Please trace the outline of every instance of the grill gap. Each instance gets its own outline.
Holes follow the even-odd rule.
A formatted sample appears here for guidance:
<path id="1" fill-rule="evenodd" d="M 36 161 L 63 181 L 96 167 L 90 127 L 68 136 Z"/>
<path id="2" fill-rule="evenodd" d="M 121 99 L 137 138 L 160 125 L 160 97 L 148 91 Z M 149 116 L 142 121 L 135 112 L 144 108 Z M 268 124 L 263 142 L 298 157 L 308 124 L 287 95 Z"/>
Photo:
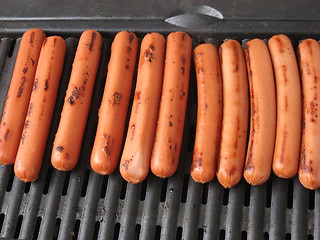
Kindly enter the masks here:
<path id="1" fill-rule="evenodd" d="M 267 181 L 266 194 L 266 208 L 270 208 L 271 204 L 272 192 L 272 178 L 271 178 Z"/>
<path id="2" fill-rule="evenodd" d="M 203 205 L 207 204 L 208 194 L 209 187 L 209 183 L 205 183 L 204 185 L 203 183 L 202 199 L 202 204 L 205 204 Z"/>
<path id="3" fill-rule="evenodd" d="M 21 228 L 23 219 L 23 215 L 19 215 L 18 218 L 15 230 L 14 237 L 15 239 L 19 238 Z"/>
<path id="4" fill-rule="evenodd" d="M 57 218 L 56 220 L 54 229 L 53 234 L 53 239 L 57 239 L 59 234 L 61 221 L 61 218 Z"/>
<path id="5" fill-rule="evenodd" d="M 25 187 L 24 191 L 25 193 L 29 193 L 31 185 L 31 182 L 27 182 L 26 184 L 25 182 Z"/>
<path id="6" fill-rule="evenodd" d="M 100 227 L 100 223 L 101 222 L 97 221 L 95 223 L 93 235 L 93 239 L 97 239 L 98 237 Z"/>
<path id="7" fill-rule="evenodd" d="M 137 240 L 138 240 L 140 235 L 141 225 L 140 224 L 136 224 L 135 229 L 134 239 Z"/>
<path id="8" fill-rule="evenodd" d="M 78 239 L 78 235 L 81 221 L 78 219 L 75 221 L 74 232 L 73 240 L 74 239 Z"/>
<path id="9" fill-rule="evenodd" d="M 47 171 L 47 173 L 44 186 L 43 190 L 43 194 L 47 194 L 49 189 L 50 184 L 53 171 L 53 168 L 51 167 L 49 167 Z"/>
<path id="10" fill-rule="evenodd" d="M 314 240 L 314 236 L 311 234 L 308 235 L 308 240 Z"/>
<path id="11" fill-rule="evenodd" d="M 198 231 L 198 235 L 197 239 L 199 240 L 203 240 L 204 230 L 203 228 L 199 228 Z"/>
<path id="12" fill-rule="evenodd" d="M 221 229 L 219 233 L 219 240 L 224 240 L 225 238 L 225 229 Z"/>
<path id="13" fill-rule="evenodd" d="M 85 197 L 86 195 L 88 185 L 90 174 L 90 170 L 88 169 L 86 169 L 84 178 L 81 192 L 81 197 Z"/>
<path id="14" fill-rule="evenodd" d="M 285 240 L 291 240 L 291 233 L 286 233 Z"/>
<path id="15" fill-rule="evenodd" d="M 223 205 L 226 205 L 224 206 L 228 205 L 229 199 L 229 188 L 225 188 L 223 194 Z"/>
<path id="16" fill-rule="evenodd" d="M 11 169 L 9 179 L 7 185 L 6 192 L 10 192 L 12 188 L 14 177 L 15 177 L 13 169 Z"/>
<path id="17" fill-rule="evenodd" d="M 114 227 L 114 229 L 113 240 L 118 240 L 120 231 L 120 224 L 121 223 L 117 222 Z"/>
<path id="18" fill-rule="evenodd" d="M 176 236 L 176 240 L 181 240 L 182 238 L 182 230 L 183 230 L 181 226 L 177 228 Z"/>
<path id="19" fill-rule="evenodd" d="M 142 184 L 140 194 L 140 201 L 144 201 L 146 196 L 147 186 L 148 179 L 146 179 L 146 180 L 142 182 Z"/>
<path id="20" fill-rule="evenodd" d="M 122 184 L 121 187 L 120 198 L 121 200 L 125 199 L 127 186 L 127 180 L 126 182 L 123 178 L 122 180 Z"/>
<path id="21" fill-rule="evenodd" d="M 107 188 L 108 183 L 109 175 L 104 175 L 103 178 L 102 186 L 101 189 L 100 198 L 105 198 L 106 194 Z"/>
<path id="22" fill-rule="evenodd" d="M 161 226 L 159 225 L 156 226 L 155 236 L 155 240 L 160 240 L 161 232 Z"/>
<path id="23" fill-rule="evenodd" d="M 314 210 L 315 204 L 315 191 L 313 190 L 311 191 L 310 189 L 309 194 L 309 208 L 310 210 Z"/>
<path id="24" fill-rule="evenodd" d="M 244 206 L 247 207 L 250 205 L 250 201 L 251 189 L 251 185 L 249 184 L 245 184 L 245 189 L 244 202 Z"/>
<path id="25" fill-rule="evenodd" d="M 269 240 L 269 233 L 268 232 L 264 232 L 263 236 L 264 238 L 264 240 Z"/>
<path id="26" fill-rule="evenodd" d="M 8 58 L 10 58 L 14 55 L 13 54 L 17 40 L 15 39 L 13 39 L 11 43 L 10 48 L 8 54 Z"/>
<path id="27" fill-rule="evenodd" d="M 241 240 L 247 240 L 247 231 L 242 231 L 241 234 Z"/>
<path id="28" fill-rule="evenodd" d="M 293 190 L 294 184 L 293 179 L 289 179 L 288 182 L 288 188 L 287 203 L 287 207 L 288 209 L 292 209 L 293 203 Z"/>
<path id="29" fill-rule="evenodd" d="M 69 172 L 66 172 L 64 181 L 62 191 L 62 196 L 66 196 L 68 191 L 69 181 L 70 181 L 71 171 L 67 171 Z"/>
<path id="30" fill-rule="evenodd" d="M 37 217 L 37 218 L 33 234 L 33 238 L 31 239 L 35 240 L 38 239 L 40 229 L 41 225 L 42 218 L 41 217 Z"/>
<path id="31" fill-rule="evenodd" d="M 165 202 L 166 198 L 166 194 L 168 182 L 168 178 L 164 178 L 166 179 L 162 179 L 161 193 L 160 198 L 160 202 Z"/>
<path id="32" fill-rule="evenodd" d="M 0 215 L 0 232 L 1 232 L 4 220 L 5 216 L 4 212 L 3 214 L 2 212 Z"/>
<path id="33" fill-rule="evenodd" d="M 189 180 L 189 174 L 184 174 L 183 181 L 182 190 L 181 199 L 181 203 L 185 203 L 187 199 L 188 188 Z"/>

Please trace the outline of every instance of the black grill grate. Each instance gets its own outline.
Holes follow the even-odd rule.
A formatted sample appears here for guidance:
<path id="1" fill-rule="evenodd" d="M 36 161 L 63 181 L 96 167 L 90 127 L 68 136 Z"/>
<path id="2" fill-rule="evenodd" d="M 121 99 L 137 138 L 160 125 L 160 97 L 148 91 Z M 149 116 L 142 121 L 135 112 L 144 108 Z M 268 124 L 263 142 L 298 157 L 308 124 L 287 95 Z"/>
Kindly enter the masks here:
<path id="1" fill-rule="evenodd" d="M 176 174 L 168 179 L 161 179 L 150 174 L 142 184 L 134 185 L 125 182 L 117 171 L 109 176 L 101 176 L 93 172 L 88 165 L 97 123 L 97 113 L 103 93 L 111 40 L 104 40 L 100 65 L 94 92 L 91 110 L 84 138 L 79 165 L 71 172 L 61 172 L 54 170 L 50 163 L 51 148 L 55 132 L 57 128 L 77 43 L 75 38 L 67 38 L 67 53 L 53 120 L 40 176 L 36 182 L 27 184 L 21 182 L 14 176 L 12 166 L 0 166 L 0 238 L 43 239 L 182 239 L 320 239 L 320 190 L 310 191 L 302 187 L 297 178 L 286 180 L 272 176 L 266 184 L 257 187 L 249 186 L 243 179 L 235 188 L 224 190 L 216 180 L 204 185 L 193 182 L 189 175 L 189 171 L 194 140 L 196 115 L 196 93 L 195 72 L 191 70 L 190 87 L 184 138 L 179 168 Z M 0 44 L 0 110 L 2 110 L 20 40 L 2 38 Z"/>

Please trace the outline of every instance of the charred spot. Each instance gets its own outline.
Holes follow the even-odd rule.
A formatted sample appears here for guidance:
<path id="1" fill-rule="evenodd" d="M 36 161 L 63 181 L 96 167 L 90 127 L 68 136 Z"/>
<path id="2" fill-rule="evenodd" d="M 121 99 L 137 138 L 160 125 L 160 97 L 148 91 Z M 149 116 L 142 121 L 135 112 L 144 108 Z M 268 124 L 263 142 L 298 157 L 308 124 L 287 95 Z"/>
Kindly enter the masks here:
<path id="1" fill-rule="evenodd" d="M 288 81 L 287 76 L 287 69 L 286 65 L 282 65 L 281 67 L 283 75 L 285 85 L 286 84 L 287 84 Z"/>
<path id="2" fill-rule="evenodd" d="M 150 44 L 149 47 L 150 50 L 153 51 L 155 50 L 155 46 L 152 44 Z"/>
<path id="3" fill-rule="evenodd" d="M 232 63 L 234 68 L 233 71 L 233 72 L 237 72 L 239 69 L 239 56 L 238 49 L 236 43 L 232 41 L 231 44 L 232 44 L 231 48 L 232 47 L 234 54 L 234 58 Z"/>
<path id="4" fill-rule="evenodd" d="M 185 40 L 187 38 L 187 34 L 185 33 L 183 33 L 182 36 L 182 40 Z"/>
<path id="5" fill-rule="evenodd" d="M 317 119 L 318 115 L 317 117 L 318 106 L 317 101 L 314 100 L 310 102 L 309 105 L 308 107 L 307 105 L 307 113 L 311 115 L 311 121 L 313 122 Z"/>
<path id="6" fill-rule="evenodd" d="M 121 98 L 121 94 L 117 92 L 114 92 L 113 96 L 112 98 L 108 100 L 111 105 L 112 106 L 116 104 L 120 104 Z"/>
<path id="7" fill-rule="evenodd" d="M 129 65 L 125 65 L 125 69 L 129 69 Z"/>
<path id="8" fill-rule="evenodd" d="M 150 62 L 154 61 L 153 60 L 153 55 L 154 55 L 150 50 L 146 50 L 144 54 L 145 59 Z"/>
<path id="9" fill-rule="evenodd" d="M 122 168 L 125 172 L 126 171 L 128 170 L 128 166 L 130 162 L 129 160 L 125 160 L 123 164 L 122 163 Z"/>
<path id="10" fill-rule="evenodd" d="M 56 148 L 57 153 L 58 152 L 62 152 L 64 149 L 65 148 L 60 145 L 59 144 Z"/>
<path id="11" fill-rule="evenodd" d="M 33 107 L 33 103 L 30 103 L 28 113 L 27 112 L 28 116 L 31 114 Z"/>
<path id="12" fill-rule="evenodd" d="M 169 127 L 172 127 L 173 125 L 172 121 L 169 121 Z"/>
<path id="13" fill-rule="evenodd" d="M 34 81 L 33 87 L 33 91 L 35 91 L 37 89 L 38 83 L 38 81 L 37 77 Z"/>
<path id="14" fill-rule="evenodd" d="M 24 87 L 24 84 L 26 80 L 27 79 L 23 76 L 21 80 L 21 85 L 20 83 L 19 89 L 17 95 L 19 97 L 21 97 Z"/>
<path id="15" fill-rule="evenodd" d="M 67 101 L 69 104 L 73 105 L 75 102 L 73 98 L 71 97 L 69 97 Z"/>
<path id="16" fill-rule="evenodd" d="M 312 41 L 311 40 L 307 40 L 305 41 L 308 47 L 310 55 L 313 55 L 312 46 L 311 47 Z"/>
<path id="17" fill-rule="evenodd" d="M 133 140 L 135 134 L 136 128 L 135 124 L 132 124 L 131 129 L 131 140 Z"/>
<path id="18" fill-rule="evenodd" d="M 54 46 L 56 46 L 57 38 L 54 38 Z"/>
<path id="19" fill-rule="evenodd" d="M 23 72 L 24 74 L 27 73 L 28 69 L 27 65 L 26 67 L 23 68 Z"/>
<path id="20" fill-rule="evenodd" d="M 103 137 L 105 140 L 105 145 L 103 149 L 103 150 L 107 156 L 111 156 L 112 151 L 112 147 L 114 143 L 114 142 L 113 138 L 109 135 L 108 136 L 105 134 L 104 133 Z"/>
<path id="21" fill-rule="evenodd" d="M 307 75 L 311 75 L 311 72 L 309 63 L 306 63 L 306 66 L 305 70 L 306 68 L 306 73 Z M 302 72 L 302 67 L 301 70 Z"/>
<path id="22" fill-rule="evenodd" d="M 28 128 L 29 124 L 29 120 L 28 119 L 25 123 L 25 128 Z"/>
<path id="23" fill-rule="evenodd" d="M 171 118 L 174 116 L 171 114 L 168 116 Z"/>
<path id="24" fill-rule="evenodd" d="M 75 103 L 75 99 L 78 99 L 80 94 L 80 89 L 77 87 L 76 86 L 73 90 L 71 95 L 68 99 L 68 103 L 72 104 L 71 105 Z"/>
<path id="25" fill-rule="evenodd" d="M 207 109 L 208 108 L 208 104 L 206 103 L 205 102 L 204 108 Z"/>
<path id="26" fill-rule="evenodd" d="M 129 43 L 132 43 L 134 39 L 134 35 L 132 34 L 130 34 L 129 37 Z"/>
<path id="27" fill-rule="evenodd" d="M 3 121 L 2 126 L 6 126 L 6 122 L 4 122 Z"/>
<path id="28" fill-rule="evenodd" d="M 4 140 L 7 140 L 9 136 L 10 132 L 10 129 L 7 129 L 4 136 Z"/>
<path id="29" fill-rule="evenodd" d="M 312 173 L 313 171 L 312 165 L 313 161 L 312 160 L 308 160 L 306 157 L 306 149 L 302 149 L 301 154 L 300 168 L 302 172 L 307 173 Z"/>
<path id="30" fill-rule="evenodd" d="M 49 82 L 46 78 L 45 83 L 44 91 L 45 89 L 45 91 L 49 89 Z"/>
<path id="31" fill-rule="evenodd" d="M 129 54 L 132 50 L 133 49 L 129 46 L 127 46 L 127 53 Z"/>
<path id="32" fill-rule="evenodd" d="M 181 57 L 181 61 L 182 65 L 185 65 L 186 63 L 186 59 L 184 55 Z"/>
<path id="33" fill-rule="evenodd" d="M 25 133 L 23 133 L 21 137 L 21 142 L 23 146 L 26 136 Z"/>
<path id="34" fill-rule="evenodd" d="M 318 79 L 316 75 L 314 76 L 314 80 L 315 86 L 317 83 L 317 81 Z"/>
<path id="35" fill-rule="evenodd" d="M 94 44 L 96 37 L 96 32 L 93 32 L 91 37 L 91 41 L 89 46 L 89 50 L 92 51 L 94 46 Z"/>
<path id="36" fill-rule="evenodd" d="M 286 126 L 284 126 L 284 129 L 282 139 L 283 137 L 282 142 L 281 153 L 280 158 L 280 162 L 283 163 L 284 159 L 284 154 L 287 141 L 287 137 L 288 133 Z"/>
<path id="37" fill-rule="evenodd" d="M 185 71 L 185 67 L 183 66 L 182 65 L 181 70 L 182 75 L 184 75 Z"/>
<path id="38" fill-rule="evenodd" d="M 35 32 L 32 32 L 30 36 L 30 43 L 32 46 L 34 42 Z"/>
<path id="39" fill-rule="evenodd" d="M 135 96 L 136 94 L 136 99 L 139 100 L 141 100 L 141 91 L 136 91 Z"/>
<path id="40" fill-rule="evenodd" d="M 176 151 L 177 149 L 177 145 L 175 144 L 171 144 L 170 143 L 169 148 L 171 151 Z"/>
<path id="41" fill-rule="evenodd" d="M 275 37 L 275 39 L 277 42 L 279 50 L 281 53 L 284 53 L 285 46 L 280 37 Z"/>
<path id="42" fill-rule="evenodd" d="M 131 61 L 130 60 L 130 58 L 127 58 L 127 62 Z"/>
<path id="43" fill-rule="evenodd" d="M 193 167 L 196 168 L 200 168 L 202 165 L 202 158 L 199 157 L 197 158 L 193 161 Z"/>
<path id="44" fill-rule="evenodd" d="M 30 58 L 32 66 L 34 66 L 35 62 L 33 58 Z"/>

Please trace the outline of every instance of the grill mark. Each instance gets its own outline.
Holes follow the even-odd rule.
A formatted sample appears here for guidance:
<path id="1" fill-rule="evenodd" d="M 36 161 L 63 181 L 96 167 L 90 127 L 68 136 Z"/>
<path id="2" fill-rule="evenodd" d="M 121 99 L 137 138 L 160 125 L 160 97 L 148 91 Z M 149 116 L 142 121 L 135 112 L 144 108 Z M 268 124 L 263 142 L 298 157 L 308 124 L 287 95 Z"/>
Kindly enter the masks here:
<path id="1" fill-rule="evenodd" d="M 280 37 L 276 36 L 278 37 L 275 37 L 275 39 L 276 41 L 280 52 L 282 53 L 286 52 L 284 51 L 285 47 L 285 46 Z"/>
<path id="2" fill-rule="evenodd" d="M 311 56 L 313 55 L 312 46 L 311 47 L 312 41 L 308 39 L 306 40 L 305 41 L 305 42 L 307 45 L 309 52 Z"/>
<path id="3" fill-rule="evenodd" d="M 91 41 L 89 46 L 89 50 L 92 51 L 94 46 L 95 38 L 96 40 L 96 34 L 97 36 L 96 32 L 93 32 L 92 34 Z"/>
<path id="4" fill-rule="evenodd" d="M 21 81 L 17 95 L 17 97 L 21 97 L 21 96 L 23 92 L 24 86 L 26 79 L 26 78 L 24 75 L 21 79 Z"/>
<path id="5" fill-rule="evenodd" d="M 239 68 L 239 55 L 237 46 L 235 42 L 233 40 L 231 43 L 231 46 L 233 50 L 234 54 L 234 58 L 232 62 L 233 68 L 234 66 L 233 72 L 238 72 Z"/>
<path id="6" fill-rule="evenodd" d="M 4 136 L 4 140 L 7 140 L 9 136 L 10 132 L 10 129 L 7 129 Z"/>
<path id="7" fill-rule="evenodd" d="M 30 39 L 30 44 L 33 46 L 35 36 L 35 32 L 31 32 Z"/>
<path id="8" fill-rule="evenodd" d="M 284 127 L 282 139 L 282 144 L 280 157 L 279 161 L 280 159 L 280 163 L 283 163 L 284 161 L 284 154 L 286 147 L 287 141 L 287 137 L 288 133 L 286 125 Z"/>
<path id="9" fill-rule="evenodd" d="M 134 35 L 132 34 L 130 34 L 129 37 L 129 43 L 131 44 L 132 43 L 134 39 Z"/>
<path id="10" fill-rule="evenodd" d="M 285 98 L 285 109 L 284 109 L 287 113 L 288 109 L 288 103 L 289 105 L 288 100 L 288 96 L 286 93 Z"/>
<path id="11" fill-rule="evenodd" d="M 238 139 L 240 131 L 240 121 L 239 114 L 236 119 L 237 123 L 236 132 L 235 136 L 236 136 L 235 140 L 234 145 L 233 145 L 236 150 L 238 147 Z"/>
<path id="12" fill-rule="evenodd" d="M 54 48 L 56 46 L 57 38 L 54 38 Z"/>
<path id="13" fill-rule="evenodd" d="M 111 156 L 112 150 L 112 149 L 114 142 L 113 138 L 109 135 L 103 134 L 103 139 L 107 139 L 105 141 L 105 145 L 103 149 L 103 150 L 107 156 Z"/>
<path id="14" fill-rule="evenodd" d="M 287 66 L 286 65 L 282 65 L 281 68 L 283 75 L 284 84 L 287 85 L 288 81 L 287 74 Z"/>
<path id="15" fill-rule="evenodd" d="M 301 152 L 301 154 L 300 169 L 303 173 L 307 173 L 309 174 L 313 172 L 312 163 L 314 162 L 311 160 L 307 160 L 306 153 L 307 151 L 304 146 Z"/>
<path id="16" fill-rule="evenodd" d="M 46 92 L 49 88 L 49 82 L 47 78 L 45 81 L 45 85 L 44 89 Z"/>

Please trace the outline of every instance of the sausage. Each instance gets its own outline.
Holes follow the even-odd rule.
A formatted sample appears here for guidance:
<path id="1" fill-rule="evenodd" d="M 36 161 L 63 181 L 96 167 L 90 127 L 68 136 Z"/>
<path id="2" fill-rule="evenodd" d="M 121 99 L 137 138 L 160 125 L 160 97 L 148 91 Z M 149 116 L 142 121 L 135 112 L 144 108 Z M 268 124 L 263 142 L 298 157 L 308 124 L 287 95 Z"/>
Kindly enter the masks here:
<path id="1" fill-rule="evenodd" d="M 301 184 L 305 187 L 312 190 L 316 189 L 320 187 L 320 154 L 319 150 L 320 134 L 320 123 L 319 119 L 320 113 L 319 108 L 320 104 L 319 100 L 320 92 L 320 47 L 318 42 L 312 39 L 306 39 L 299 44 L 298 49 L 298 57 L 300 65 L 300 71 L 302 83 L 303 105 L 303 113 L 302 136 L 300 163 L 298 173 Z"/>
<path id="2" fill-rule="evenodd" d="M 29 105 L 29 110 L 26 117 L 22 135 L 14 166 L 15 175 L 21 180 L 25 182 L 30 182 L 36 180 L 39 174 L 50 128 L 53 113 L 60 79 L 63 67 L 64 58 L 66 50 L 66 44 L 63 38 L 55 35 L 44 40 L 35 77 L 34 83 Z"/>
<path id="3" fill-rule="evenodd" d="M 198 98 L 196 132 L 193 156 L 190 173 L 195 182 L 205 183 L 211 181 L 215 175 L 219 151 L 222 115 L 222 89 L 221 70 L 217 48 L 211 44 L 207 43 L 197 46 L 194 50 L 193 55 L 196 73 Z"/>
<path id="4" fill-rule="evenodd" d="M 137 80 L 132 108 L 125 144 L 120 163 L 120 172 L 123 178 L 129 182 L 134 183 L 138 183 L 144 180 L 148 174 L 151 157 L 151 153 L 154 139 L 156 125 L 159 108 L 160 99 L 163 77 L 164 55 L 165 47 L 165 39 L 161 34 L 155 33 L 149 33 L 142 40 L 139 60 Z"/>
<path id="5" fill-rule="evenodd" d="M 221 138 L 219 158 L 217 172 L 217 178 L 224 188 L 230 188 L 236 185 L 241 180 L 243 172 L 246 150 L 248 123 L 249 102 L 248 95 L 248 83 L 245 60 L 242 48 L 239 42 L 232 40 L 228 40 L 221 45 L 219 49 L 222 73 L 223 91 L 223 114 Z"/>
<path id="6" fill-rule="evenodd" d="M 273 159 L 273 170 L 276 175 L 283 178 L 290 178 L 296 175 L 298 171 L 298 166 L 301 142 L 301 120 L 302 116 L 301 109 L 301 90 L 299 72 L 296 58 L 294 50 L 290 40 L 286 35 L 275 35 L 269 40 L 268 45 L 272 61 L 275 74 L 277 99 L 277 121 L 275 147 Z"/>
<path id="7" fill-rule="evenodd" d="M 156 176 L 164 178 L 172 176 L 176 171 L 178 165 L 183 136 L 184 125 L 189 83 L 190 67 L 192 48 L 192 41 L 188 34 L 181 32 L 172 32 L 167 38 L 166 52 L 162 93 L 160 102 L 160 106 L 156 131 L 151 160 L 151 170 Z"/>
<path id="8" fill-rule="evenodd" d="M 101 52 L 102 40 L 101 34 L 94 30 L 86 30 L 81 36 L 78 45 L 68 86 L 65 97 L 59 125 L 56 133 L 52 151 L 51 160 L 53 166 L 58 170 L 67 171 L 73 169 L 77 163 L 80 153 L 82 141 L 90 107 L 93 90 Z"/>
<path id="9" fill-rule="evenodd" d="M 91 155 L 90 163 L 93 170 L 98 173 L 104 175 L 111 174 L 116 168 L 121 151 L 128 107 L 129 103 L 137 54 L 138 42 L 137 38 L 133 32 L 124 31 L 117 34 L 112 44 L 110 60 L 108 66 L 108 71 L 104 93 L 99 112 L 99 120 L 95 139 Z"/>
<path id="10" fill-rule="evenodd" d="M 9 165 L 14 163 L 19 145 L 24 123 L 28 109 L 28 106 L 31 94 L 33 82 L 43 41 L 46 37 L 45 33 L 40 29 L 31 29 L 24 33 L 22 37 L 12 76 L 0 124 L 0 164 Z"/>
<path id="11" fill-rule="evenodd" d="M 250 123 L 250 129 L 248 146 L 246 160 L 244 170 L 244 177 L 249 184 L 256 185 L 263 184 L 269 178 L 271 171 L 275 140 L 276 124 L 276 103 L 275 86 L 271 58 L 266 44 L 261 39 L 253 39 L 244 46 L 244 50 L 249 81 L 251 114 Z"/>

